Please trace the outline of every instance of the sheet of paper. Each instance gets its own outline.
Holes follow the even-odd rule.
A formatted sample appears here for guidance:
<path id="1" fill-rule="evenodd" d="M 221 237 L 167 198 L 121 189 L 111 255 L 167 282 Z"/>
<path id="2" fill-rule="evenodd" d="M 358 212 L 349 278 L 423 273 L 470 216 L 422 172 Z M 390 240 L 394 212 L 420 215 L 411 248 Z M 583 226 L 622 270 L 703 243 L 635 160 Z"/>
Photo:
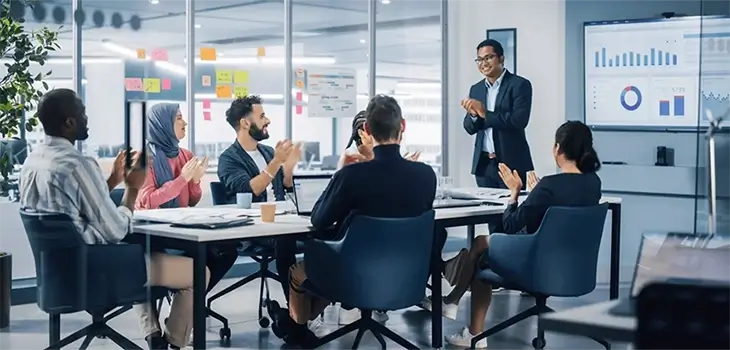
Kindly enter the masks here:
<path id="1" fill-rule="evenodd" d="M 230 85 L 217 85 L 216 88 L 216 97 L 219 98 L 231 98 L 232 96 L 232 89 Z"/>
<path id="2" fill-rule="evenodd" d="M 216 70 L 216 84 L 229 84 L 233 83 L 233 72 L 229 70 Z"/>
<path id="3" fill-rule="evenodd" d="M 249 209 L 227 208 L 216 207 L 214 208 L 191 208 L 186 208 L 159 209 L 143 210 L 138 210 L 134 212 L 134 220 L 162 223 L 167 223 L 211 217 L 227 219 L 232 219 L 240 217 L 260 217 L 260 209 Z M 284 214 L 286 210 L 280 209 L 276 209 L 276 215 Z"/>
<path id="4" fill-rule="evenodd" d="M 156 78 L 144 78 L 143 80 L 144 90 L 145 92 L 150 93 L 160 93 L 161 91 L 161 83 L 160 79 Z"/>
<path id="5" fill-rule="evenodd" d="M 202 86 L 206 87 L 211 86 L 211 76 L 207 75 L 203 75 L 202 78 Z"/>
<path id="6" fill-rule="evenodd" d="M 205 47 L 201 48 L 200 49 L 200 56 L 201 60 L 206 61 L 215 61 L 216 59 L 216 52 L 215 48 Z"/>
<path id="7" fill-rule="evenodd" d="M 161 86 L 162 90 L 171 90 L 171 80 L 166 78 L 163 78 L 161 82 Z"/>
<path id="8" fill-rule="evenodd" d="M 128 91 L 144 91 L 144 87 L 143 83 L 142 78 L 125 78 L 125 90 Z"/>
<path id="9" fill-rule="evenodd" d="M 234 96 L 235 98 L 239 98 L 247 96 L 249 93 L 248 87 L 242 86 L 235 86 L 234 89 Z"/>
<path id="10" fill-rule="evenodd" d="M 150 55 L 152 59 L 152 60 L 159 61 L 168 61 L 168 54 L 167 50 L 163 49 L 156 49 L 152 50 Z"/>
<path id="11" fill-rule="evenodd" d="M 234 83 L 237 84 L 248 84 L 249 82 L 249 72 L 245 70 L 241 71 L 234 71 Z"/>

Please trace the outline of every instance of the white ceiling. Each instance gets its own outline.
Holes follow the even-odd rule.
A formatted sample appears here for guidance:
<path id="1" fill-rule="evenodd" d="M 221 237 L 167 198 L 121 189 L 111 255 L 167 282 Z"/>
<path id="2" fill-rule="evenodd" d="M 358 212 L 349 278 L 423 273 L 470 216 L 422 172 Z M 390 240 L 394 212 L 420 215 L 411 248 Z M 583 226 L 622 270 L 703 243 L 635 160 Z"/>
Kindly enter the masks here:
<path id="1" fill-rule="evenodd" d="M 160 0 L 156 5 L 147 0 L 83 0 L 83 6 L 88 16 L 82 35 L 84 56 L 116 56 L 101 45 L 101 40 L 108 40 L 131 49 L 144 48 L 163 48 L 168 50 L 171 62 L 184 60 L 186 12 L 184 0 Z M 441 0 L 392 0 L 377 3 L 377 76 L 408 77 L 421 76 L 425 79 L 438 79 L 440 73 L 441 53 L 441 33 L 439 24 Z M 281 47 L 284 43 L 284 6 L 282 0 L 195 0 L 196 43 L 197 47 L 210 46 L 227 56 L 251 55 L 252 47 Z M 367 8 L 368 0 L 293 0 L 294 44 L 302 44 L 304 56 L 333 56 L 338 64 L 356 68 L 367 68 L 368 38 L 367 27 L 368 17 Z M 47 7 L 62 6 L 67 10 L 67 19 L 61 30 L 61 44 L 64 49 L 59 55 L 67 57 L 71 56 L 71 0 L 46 1 Z M 127 22 L 136 13 L 142 20 L 141 30 L 133 31 L 127 23 L 120 29 L 111 28 L 109 17 L 117 11 Z M 101 10 L 107 17 L 106 25 L 98 29 L 90 23 L 94 10 Z M 35 23 L 31 15 L 26 14 L 30 28 L 41 25 L 56 26 L 49 18 L 45 23 Z"/>

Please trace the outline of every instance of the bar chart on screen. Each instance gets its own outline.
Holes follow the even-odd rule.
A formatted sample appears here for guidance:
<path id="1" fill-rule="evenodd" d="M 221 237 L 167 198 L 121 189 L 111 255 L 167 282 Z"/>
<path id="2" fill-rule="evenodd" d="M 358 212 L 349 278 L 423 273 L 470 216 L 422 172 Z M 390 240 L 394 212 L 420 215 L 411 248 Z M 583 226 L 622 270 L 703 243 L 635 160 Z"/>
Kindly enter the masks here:
<path id="1" fill-rule="evenodd" d="M 676 78 L 656 78 L 652 80 L 651 100 L 646 102 L 652 105 L 653 115 L 652 119 L 656 118 L 663 124 L 692 127 L 697 125 L 698 107 L 698 103 L 697 99 L 698 91 L 696 85 L 690 77 L 678 77 Z"/>

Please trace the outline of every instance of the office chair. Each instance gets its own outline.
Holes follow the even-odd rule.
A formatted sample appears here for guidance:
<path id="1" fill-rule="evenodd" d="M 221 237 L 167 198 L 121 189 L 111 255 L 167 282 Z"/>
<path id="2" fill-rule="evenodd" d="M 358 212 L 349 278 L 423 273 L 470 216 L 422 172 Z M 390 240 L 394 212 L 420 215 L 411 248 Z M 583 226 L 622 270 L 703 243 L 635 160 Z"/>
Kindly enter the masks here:
<path id="1" fill-rule="evenodd" d="M 270 263 L 274 261 L 274 246 L 258 243 L 254 243 L 238 250 L 239 256 L 251 258 L 259 264 L 258 271 L 240 280 L 208 298 L 207 303 L 207 307 L 212 311 L 212 302 L 257 279 L 261 279 L 258 309 L 258 322 L 261 328 L 268 328 L 271 322 L 268 317 L 264 316 L 263 309 L 271 299 L 267 280 L 269 278 L 279 281 L 279 276 L 275 273 L 269 270 Z M 230 204 L 225 186 L 219 182 L 210 182 L 210 188 L 214 205 L 221 205 Z M 223 327 L 220 329 L 219 334 L 222 340 L 230 339 L 231 333 L 227 318 L 219 315 L 221 317 L 214 317 L 223 323 Z"/>
<path id="2" fill-rule="evenodd" d="M 116 188 L 111 191 L 110 192 L 110 196 L 112 200 L 116 206 L 120 206 L 125 192 L 125 188 Z"/>
<path id="3" fill-rule="evenodd" d="M 634 343 L 637 349 L 730 349 L 730 312 L 730 286 L 695 280 L 697 281 L 668 282 L 651 284 L 647 286 L 640 292 L 637 302 L 637 330 Z"/>
<path id="4" fill-rule="evenodd" d="M 3 153 L 7 153 L 11 165 L 22 165 L 25 161 L 27 157 L 28 151 L 28 144 L 26 140 L 15 137 L 3 140 L 0 140 L 0 144 L 3 144 L 0 147 L 0 157 Z"/>
<path id="5" fill-rule="evenodd" d="M 90 245 L 84 242 L 71 218 L 64 214 L 46 214 L 21 209 L 20 214 L 33 253 L 37 277 L 38 293 L 37 303 L 40 309 L 49 314 L 49 349 L 59 349 L 84 337 L 79 349 L 87 349 L 94 337 L 107 337 L 123 349 L 142 349 L 127 338 L 108 326 L 107 322 L 131 309 L 132 305 L 160 298 L 167 294 L 167 289 L 155 287 L 149 289 L 145 287 L 147 279 L 143 246 L 135 244 Z M 92 315 L 92 323 L 60 340 L 60 320 L 61 314 L 75 313 L 85 311 Z"/>
<path id="6" fill-rule="evenodd" d="M 340 302 L 345 308 L 359 308 L 362 315 L 360 319 L 321 338 L 314 347 L 318 347 L 357 330 L 357 334 L 352 349 L 357 349 L 366 330 L 372 332 L 384 350 L 386 346 L 384 336 L 408 349 L 418 349 L 413 344 L 371 318 L 373 311 L 387 311 L 403 309 L 419 304 L 424 297 L 433 248 L 435 211 L 431 210 L 419 216 L 410 218 L 379 218 L 364 216 L 353 216 L 342 238 L 332 241 L 313 239 L 305 243 L 305 264 L 307 279 L 301 288 L 330 301 Z"/>
<path id="7" fill-rule="evenodd" d="M 472 338 L 470 349 L 474 349 L 477 342 L 530 317 L 553 311 L 546 303 L 549 296 L 568 297 L 578 297 L 589 293 L 595 289 L 598 254 L 608 205 L 606 203 L 588 207 L 549 207 L 537 232 L 531 235 L 511 235 L 496 233 L 490 235 L 489 253 L 482 262 L 489 266 L 477 272 L 476 277 L 489 285 L 527 292 L 535 298 L 535 306 L 524 311 Z M 538 326 L 537 337 L 532 340 L 532 346 L 536 349 L 543 349 L 546 344 L 543 330 Z M 610 345 L 603 339 L 591 338 L 609 349 Z"/>

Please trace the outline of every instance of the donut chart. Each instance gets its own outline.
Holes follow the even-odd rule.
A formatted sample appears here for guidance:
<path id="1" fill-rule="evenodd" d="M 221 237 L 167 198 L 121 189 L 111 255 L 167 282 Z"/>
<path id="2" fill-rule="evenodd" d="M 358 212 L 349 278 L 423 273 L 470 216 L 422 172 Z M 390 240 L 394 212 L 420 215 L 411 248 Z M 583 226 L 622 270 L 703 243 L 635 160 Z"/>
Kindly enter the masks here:
<path id="1" fill-rule="evenodd" d="M 639 108 L 642 102 L 642 95 L 640 90 L 635 86 L 628 86 L 622 90 L 620 96 L 620 102 L 623 108 L 629 111 L 633 111 Z M 635 95 L 635 101 L 633 104 L 629 104 L 625 98 L 631 93 Z"/>

